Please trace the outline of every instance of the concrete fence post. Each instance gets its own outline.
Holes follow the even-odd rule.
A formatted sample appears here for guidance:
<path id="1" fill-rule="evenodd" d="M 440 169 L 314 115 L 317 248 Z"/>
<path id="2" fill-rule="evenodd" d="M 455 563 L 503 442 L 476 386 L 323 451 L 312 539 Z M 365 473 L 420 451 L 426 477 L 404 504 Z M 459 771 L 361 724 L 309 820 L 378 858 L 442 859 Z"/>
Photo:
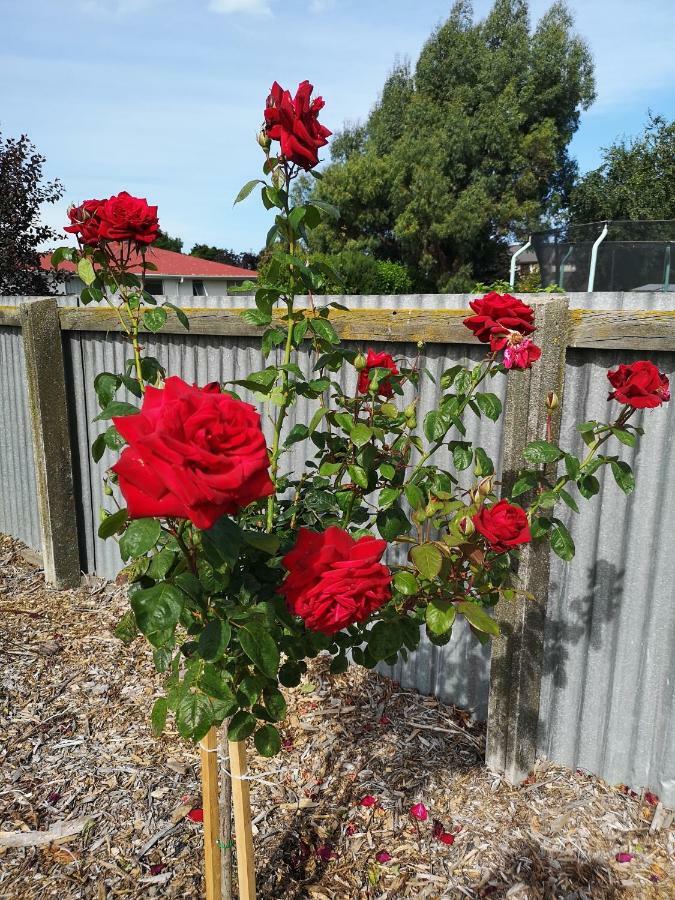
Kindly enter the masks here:
<path id="1" fill-rule="evenodd" d="M 56 298 L 47 298 L 21 304 L 20 315 L 25 359 L 36 475 L 43 563 L 46 581 L 58 588 L 72 588 L 80 585 L 80 567 L 67 403 L 64 361 L 58 308 Z"/>
<path id="2" fill-rule="evenodd" d="M 518 572 L 518 588 L 532 595 L 534 599 L 518 598 L 511 602 L 501 601 L 495 609 L 502 633 L 492 641 L 486 759 L 489 768 L 504 773 L 508 781 L 514 784 L 523 780 L 531 770 L 536 756 L 540 693 L 543 662 L 544 634 L 550 567 L 550 547 L 546 541 L 526 545 L 521 551 Z M 561 402 L 552 416 L 551 440 L 558 439 L 563 394 L 568 324 L 568 301 L 565 296 L 528 300 L 535 309 L 536 342 L 542 349 L 542 357 L 530 370 L 509 372 L 504 418 L 503 471 L 503 494 L 508 494 L 519 470 L 526 465 L 521 452 L 529 442 L 546 437 L 547 409 L 545 403 L 547 393 L 554 390 Z"/>

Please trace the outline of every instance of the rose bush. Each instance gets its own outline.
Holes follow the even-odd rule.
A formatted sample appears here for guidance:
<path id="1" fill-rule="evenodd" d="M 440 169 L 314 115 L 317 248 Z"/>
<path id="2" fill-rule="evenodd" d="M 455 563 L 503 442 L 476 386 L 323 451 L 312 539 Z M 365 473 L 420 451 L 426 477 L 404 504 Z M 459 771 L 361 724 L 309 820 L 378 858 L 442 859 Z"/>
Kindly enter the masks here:
<path id="1" fill-rule="evenodd" d="M 552 418 L 559 400 L 548 393 L 546 433 L 525 448 L 522 469 L 506 488 L 498 482 L 491 457 L 468 436 L 467 416 L 499 420 L 502 402 L 488 387 L 491 378 L 518 378 L 539 359 L 534 310 L 518 298 L 493 292 L 473 300 L 465 324 L 489 350 L 477 365 L 451 365 L 439 376 L 435 406 L 421 417 L 419 393 L 425 370 L 422 346 L 413 360 L 342 343 L 330 319 L 336 304 L 321 295 L 338 278 L 325 261 L 308 257 L 306 235 L 338 210 L 320 201 L 291 202 L 291 183 L 303 169 L 313 170 L 329 133 L 317 120 L 324 102 L 311 99 L 311 85 L 303 81 L 294 99 L 274 83 L 258 141 L 264 153 L 262 175 L 243 186 L 236 203 L 257 190 L 274 220 L 268 234 L 269 261 L 263 279 L 244 287 L 254 293 L 254 304 L 240 313 L 249 325 L 259 326 L 264 366 L 225 385 L 189 386 L 146 354 L 139 332 L 159 332 L 171 311 L 187 329 L 185 312 L 145 292 L 146 250 L 155 235 L 156 209 L 123 192 L 105 201 L 89 200 L 68 213 L 79 247 L 58 249 L 52 261 L 71 259 L 85 284 L 82 303 L 105 302 L 114 307 L 130 352 L 121 372 L 101 372 L 94 381 L 103 429 L 91 447 L 96 463 L 110 453 L 99 536 L 118 540 L 132 610 L 118 630 L 129 641 L 139 629 L 152 645 L 157 669 L 166 674 L 166 693 L 152 707 L 153 730 L 161 732 L 170 711 L 182 736 L 195 740 L 226 719 L 231 740 L 253 737 L 260 754 L 278 753 L 286 704 L 279 686 L 297 686 L 311 656 L 329 653 L 332 673 L 346 670 L 349 659 L 371 668 L 382 661 L 393 664 L 417 648 L 422 630 L 434 645 L 447 644 L 459 617 L 481 642 L 500 631 L 492 612 L 497 601 L 519 597 L 518 554 L 531 541 L 547 540 L 564 561 L 574 556 L 574 543 L 556 508 L 562 503 L 577 512 L 577 497 L 590 498 L 600 490 L 596 470 L 606 465 L 625 494 L 635 487 L 630 466 L 604 447 L 611 440 L 633 446 L 643 429 L 629 421 L 639 408 L 659 406 L 669 399 L 668 379 L 647 361 L 610 371 L 611 398 L 622 404 L 613 420 L 578 425 L 586 449 L 582 458 L 552 442 Z M 289 412 L 299 398 L 311 408 L 309 419 L 289 426 Z M 264 407 L 270 426 L 269 446 L 264 442 L 259 415 L 239 394 Z M 302 442 L 305 464 L 295 471 L 285 463 L 289 449 Z M 135 253 L 141 258 L 141 276 L 129 271 Z M 309 296 L 308 306 L 295 302 L 300 293 Z"/>

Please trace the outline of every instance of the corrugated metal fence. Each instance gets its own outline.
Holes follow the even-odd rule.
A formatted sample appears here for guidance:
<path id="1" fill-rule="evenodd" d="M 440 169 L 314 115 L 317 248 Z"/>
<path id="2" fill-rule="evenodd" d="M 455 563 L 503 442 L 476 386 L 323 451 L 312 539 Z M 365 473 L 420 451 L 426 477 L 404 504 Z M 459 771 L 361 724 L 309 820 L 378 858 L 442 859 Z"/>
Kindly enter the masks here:
<path id="1" fill-rule="evenodd" d="M 611 479 L 600 474 L 601 492 L 576 515 L 568 517 L 578 552 L 569 566 L 554 558 L 547 614 L 545 671 L 541 702 L 539 746 L 542 754 L 565 764 L 599 773 L 609 780 L 652 789 L 667 803 L 675 803 L 675 628 L 675 471 L 673 449 L 675 403 L 640 416 L 648 430 L 637 451 L 621 445 L 621 455 L 636 470 L 638 490 L 627 500 Z M 98 465 L 91 460 L 89 445 L 102 428 L 92 420 L 98 409 L 92 383 L 98 371 L 121 371 L 127 351 L 118 334 L 70 331 L 63 334 L 76 464 L 75 474 L 83 568 L 109 578 L 115 575 L 120 565 L 115 543 L 96 538 L 104 469 L 113 461 L 107 454 Z M 38 550 L 39 533 L 20 332 L 3 326 L 0 330 L 0 488 L 0 530 L 11 533 Z M 419 652 L 390 673 L 404 685 L 471 709 L 484 718 L 487 707 L 489 648 L 483 648 L 461 631 L 442 649 L 424 642 Z M 263 365 L 257 339 L 193 335 L 159 335 L 147 340 L 147 351 L 157 356 L 171 373 L 200 384 L 215 380 L 227 382 Z M 646 356 L 643 351 L 569 350 L 567 360 L 561 444 L 575 451 L 583 446 L 574 425 L 583 419 L 607 417 L 607 368 Z M 570 295 L 570 306 L 607 309 L 668 308 L 668 295 L 580 295 Z M 467 296 L 388 297 L 343 298 L 351 307 L 454 308 L 467 306 Z M 426 364 L 434 378 L 453 363 L 477 361 L 483 356 L 479 346 L 430 344 L 425 348 Z M 468 436 L 500 463 L 501 426 L 472 418 Z M 648 355 L 675 383 L 675 347 L 673 352 Z M 436 400 L 437 387 L 427 378 L 421 396 L 420 419 Z M 289 423 L 309 421 L 310 405 L 301 399 Z M 250 306 L 251 298 L 229 296 L 211 305 Z M 415 356 L 415 345 L 385 345 L 396 356 Z M 303 465 L 299 443 L 285 459 L 294 470 Z M 506 384 L 503 378 L 493 389 L 503 398 Z M 300 364 L 307 369 L 311 362 L 307 354 Z"/>

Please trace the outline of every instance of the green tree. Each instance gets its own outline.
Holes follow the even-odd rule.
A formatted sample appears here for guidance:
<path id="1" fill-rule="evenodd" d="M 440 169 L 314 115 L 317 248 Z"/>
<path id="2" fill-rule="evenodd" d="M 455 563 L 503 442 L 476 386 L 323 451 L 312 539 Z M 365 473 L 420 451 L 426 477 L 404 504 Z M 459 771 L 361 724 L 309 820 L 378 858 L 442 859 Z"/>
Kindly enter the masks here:
<path id="1" fill-rule="evenodd" d="M 57 274 L 48 275 L 40 266 L 40 246 L 46 242 L 62 239 L 63 235 L 42 222 L 40 217 L 43 204 L 57 202 L 63 194 L 63 188 L 58 179 L 47 183 L 43 179 L 43 167 L 45 160 L 25 134 L 16 139 L 4 138 L 0 132 L 0 294 L 38 295 L 50 293 Z"/>
<path id="2" fill-rule="evenodd" d="M 349 125 L 332 142 L 332 163 L 316 185 L 300 184 L 298 191 L 338 206 L 341 213 L 340 221 L 323 223 L 312 235 L 312 249 L 332 253 L 347 249 L 364 251 L 377 258 L 405 263 L 419 289 L 455 290 L 468 288 L 478 279 L 489 282 L 506 271 L 508 234 L 527 230 L 566 206 L 577 169 L 567 150 L 581 113 L 594 99 L 593 64 L 585 42 L 575 34 L 572 16 L 564 3 L 554 3 L 532 32 L 526 0 L 496 0 L 486 20 L 475 23 L 470 0 L 457 0 L 448 19 L 427 41 L 414 68 L 398 61 L 365 125 Z"/>
<path id="3" fill-rule="evenodd" d="M 153 246 L 156 248 L 181 253 L 183 246 L 183 240 L 177 237 L 173 237 L 160 229 Z"/>
<path id="4" fill-rule="evenodd" d="M 633 140 L 620 140 L 603 150 L 603 162 L 598 168 L 587 173 L 579 182 L 572 194 L 569 217 L 576 223 L 598 221 L 607 219 L 624 220 L 647 219 L 675 219 L 675 122 L 669 122 L 658 116 L 651 115 L 642 134 Z"/>
<path id="5" fill-rule="evenodd" d="M 242 268 L 254 270 L 258 265 L 260 258 L 260 254 L 250 251 L 244 251 L 240 253 L 227 249 L 204 244 L 195 244 L 190 251 L 190 255 L 215 262 L 236 266 Z"/>

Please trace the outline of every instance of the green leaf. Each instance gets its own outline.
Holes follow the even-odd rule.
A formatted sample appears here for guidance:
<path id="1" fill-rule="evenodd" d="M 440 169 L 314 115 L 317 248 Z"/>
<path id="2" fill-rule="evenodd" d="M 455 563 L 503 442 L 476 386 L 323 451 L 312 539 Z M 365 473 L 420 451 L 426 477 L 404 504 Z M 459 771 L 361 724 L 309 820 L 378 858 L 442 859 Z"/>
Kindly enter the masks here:
<path id="1" fill-rule="evenodd" d="M 490 475 L 494 473 L 494 464 L 482 447 L 476 447 L 474 451 L 474 456 L 475 460 L 474 469 L 476 476 L 480 477 Z"/>
<path id="2" fill-rule="evenodd" d="M 196 742 L 202 739 L 210 729 L 212 722 L 212 710 L 208 698 L 200 693 L 188 693 L 180 700 L 176 713 L 176 726 L 182 737 Z"/>
<path id="3" fill-rule="evenodd" d="M 211 698 L 219 700 L 232 706 L 236 706 L 237 702 L 231 686 L 225 680 L 217 667 L 211 664 L 206 664 L 199 680 L 199 686 L 201 690 Z"/>
<path id="4" fill-rule="evenodd" d="M 166 310 L 162 307 L 158 307 L 153 309 L 145 311 L 143 315 L 143 324 L 149 331 L 154 333 L 160 331 L 166 322 L 167 318 Z"/>
<path id="5" fill-rule="evenodd" d="M 353 483 L 364 489 L 368 487 L 368 475 L 364 469 L 357 465 L 348 465 L 348 472 Z"/>
<path id="6" fill-rule="evenodd" d="M 471 372 L 462 367 L 454 379 L 454 387 L 458 394 L 467 394 L 472 386 L 472 379 Z"/>
<path id="7" fill-rule="evenodd" d="M 199 655 L 206 661 L 214 662 L 221 658 L 230 640 L 231 634 L 231 627 L 228 622 L 218 619 L 214 619 L 207 623 L 199 637 L 198 645 Z"/>
<path id="8" fill-rule="evenodd" d="M 258 184 L 265 184 L 265 182 L 260 179 L 252 179 L 243 186 L 235 198 L 233 206 L 247 198 L 256 186 Z"/>
<path id="9" fill-rule="evenodd" d="M 228 731 L 228 740 L 238 742 L 245 740 L 252 734 L 256 727 L 257 722 L 252 714 L 243 710 L 241 710 L 234 715 L 229 724 Z"/>
<path id="10" fill-rule="evenodd" d="M 292 661 L 286 661 L 280 668 L 278 674 L 279 683 L 288 688 L 296 687 L 300 684 L 302 673 L 297 663 Z"/>
<path id="11" fill-rule="evenodd" d="M 303 424 L 297 424 L 292 427 L 285 441 L 285 446 L 290 446 L 293 444 L 305 439 L 309 436 L 309 430 L 307 426 Z"/>
<path id="12" fill-rule="evenodd" d="M 120 417 L 137 414 L 141 411 L 136 407 L 126 402 L 118 401 L 113 401 L 95 417 L 92 421 L 109 420 L 115 417 Z"/>
<path id="13" fill-rule="evenodd" d="M 561 488 L 559 491 L 560 496 L 567 506 L 577 513 L 579 512 L 579 508 L 576 502 L 572 496 L 565 490 Z"/>
<path id="14" fill-rule="evenodd" d="M 339 219 L 340 215 L 339 209 L 335 206 L 327 202 L 314 199 L 311 200 L 311 205 L 325 213 L 331 218 L 335 220 Z M 321 174 L 312 169 L 313 177 L 317 177 Z"/>
<path id="15" fill-rule="evenodd" d="M 190 330 L 190 323 L 188 318 L 185 312 L 180 307 L 169 301 L 164 301 L 163 306 L 172 309 L 182 326 L 188 331 Z"/>
<path id="16" fill-rule="evenodd" d="M 633 447 L 637 444 L 637 438 L 635 434 L 624 429 L 614 427 L 610 429 L 612 433 L 622 444 Z"/>
<path id="17" fill-rule="evenodd" d="M 554 524 L 550 533 L 550 539 L 551 547 L 556 554 L 563 560 L 568 561 L 574 557 L 575 551 L 574 543 L 572 538 L 564 524 L 558 520 L 554 520 Z"/>
<path id="18" fill-rule="evenodd" d="M 502 404 L 499 398 L 494 393 L 477 393 L 475 396 L 475 401 L 482 412 L 493 421 L 498 420 L 502 410 Z"/>
<path id="19" fill-rule="evenodd" d="M 96 275 L 91 260 L 87 257 L 82 257 L 77 264 L 78 277 L 88 286 L 92 284 L 96 279 Z"/>
<path id="20" fill-rule="evenodd" d="M 138 626 L 141 631 L 154 646 L 160 646 L 163 641 L 164 633 L 171 632 L 178 622 L 184 606 L 185 594 L 176 586 L 165 582 L 161 582 L 153 587 L 135 592 L 130 599 L 130 603 L 134 612 Z"/>
<path id="21" fill-rule="evenodd" d="M 315 318 L 310 320 L 311 328 L 318 337 L 334 345 L 340 343 L 340 339 L 337 335 L 332 325 L 326 319 L 320 318 Z"/>
<path id="22" fill-rule="evenodd" d="M 414 510 L 418 510 L 425 506 L 425 498 L 421 489 L 416 484 L 409 484 L 405 486 L 404 490 L 407 501 Z"/>
<path id="23" fill-rule="evenodd" d="M 381 509 L 385 509 L 389 507 L 398 500 L 401 494 L 401 490 L 398 488 L 393 488 L 385 487 L 380 492 L 378 499 L 378 505 Z"/>
<path id="24" fill-rule="evenodd" d="M 384 463 L 379 466 L 379 471 L 382 477 L 383 478 L 390 481 L 394 478 L 396 474 L 396 470 L 394 466 L 389 463 Z"/>
<path id="25" fill-rule="evenodd" d="M 128 517 L 127 509 L 123 508 L 106 517 L 100 524 L 97 532 L 100 539 L 105 539 L 115 534 L 123 528 L 127 521 Z"/>
<path id="26" fill-rule="evenodd" d="M 284 696 L 276 687 L 270 686 L 266 686 L 263 690 L 263 702 L 268 712 L 274 721 L 281 721 L 286 717 L 287 705 Z"/>
<path id="27" fill-rule="evenodd" d="M 277 534 L 270 534 L 259 532 L 242 532 L 242 536 L 245 542 L 256 549 L 271 555 L 277 552 L 281 540 Z"/>
<path id="28" fill-rule="evenodd" d="M 358 447 L 363 446 L 369 442 L 373 434 L 373 430 L 364 423 L 359 423 L 350 431 L 350 440 Z"/>
<path id="29" fill-rule="evenodd" d="M 163 732 L 166 722 L 168 711 L 168 705 L 166 699 L 162 697 L 157 699 L 153 705 L 151 716 L 152 733 L 155 737 L 159 737 Z"/>
<path id="30" fill-rule="evenodd" d="M 457 471 L 462 471 L 468 468 L 471 464 L 473 460 L 473 454 L 470 442 L 451 442 L 453 461 L 454 466 Z"/>
<path id="31" fill-rule="evenodd" d="M 417 594 L 419 591 L 419 583 L 413 574 L 407 571 L 398 571 L 393 578 L 393 586 L 399 593 L 405 596 L 411 596 Z"/>
<path id="32" fill-rule="evenodd" d="M 91 455 L 94 462 L 99 462 L 107 448 L 105 438 L 105 433 L 101 433 L 93 442 L 91 448 Z"/>
<path id="33" fill-rule="evenodd" d="M 414 546 L 410 552 L 410 558 L 422 577 L 431 580 L 435 578 L 441 571 L 443 560 L 443 556 L 440 550 L 432 543 L 425 543 L 420 545 Z"/>
<path id="34" fill-rule="evenodd" d="M 536 473 L 528 472 L 524 472 L 521 476 L 515 483 L 511 491 L 510 496 L 513 499 L 521 495 L 534 488 L 537 484 L 539 479 Z"/>
<path id="35" fill-rule="evenodd" d="M 457 611 L 461 612 L 472 626 L 481 632 L 494 635 L 498 635 L 500 631 L 498 623 L 492 618 L 487 613 L 484 609 L 476 604 L 469 601 L 464 601 L 456 604 Z"/>
<path id="36" fill-rule="evenodd" d="M 401 509 L 397 506 L 392 506 L 391 508 L 382 510 L 378 513 L 376 521 L 378 530 L 382 538 L 387 541 L 391 542 L 401 535 L 408 533 L 412 527 L 410 522 Z"/>
<path id="37" fill-rule="evenodd" d="M 119 542 L 120 552 L 123 559 L 136 558 L 145 554 L 156 545 L 161 533 L 161 527 L 158 520 L 149 518 L 132 520 Z"/>
<path id="38" fill-rule="evenodd" d="M 549 463 L 559 460 L 563 455 L 562 451 L 556 446 L 543 440 L 537 440 L 528 444 L 523 451 L 523 456 L 528 463 L 535 464 Z"/>
<path id="39" fill-rule="evenodd" d="M 368 648 L 376 661 L 381 661 L 397 653 L 401 646 L 402 642 L 402 633 L 398 621 L 377 621 L 373 627 L 367 635 Z"/>
<path id="40" fill-rule="evenodd" d="M 599 493 L 600 487 L 598 479 L 591 475 L 584 475 L 578 480 L 577 485 L 580 493 L 585 499 L 589 499 Z"/>
<path id="41" fill-rule="evenodd" d="M 241 532 L 237 524 L 227 516 L 222 516 L 212 528 L 202 532 L 202 539 L 204 552 L 209 562 L 217 569 L 226 566 L 233 567 L 238 558 L 242 539 Z"/>
<path id="42" fill-rule="evenodd" d="M 611 464 L 611 469 L 615 480 L 617 484 L 624 493 L 628 495 L 635 489 L 635 478 L 629 465 L 622 461 L 613 461 Z"/>
<path id="43" fill-rule="evenodd" d="M 454 604 L 446 600 L 433 600 L 427 606 L 425 612 L 425 621 L 428 629 L 435 634 L 443 634 L 447 632 L 452 628 L 456 615 L 456 610 Z"/>
<path id="44" fill-rule="evenodd" d="M 564 460 L 566 472 L 571 479 L 576 480 L 580 472 L 580 462 L 576 457 L 571 454 L 565 454 Z"/>
<path id="45" fill-rule="evenodd" d="M 100 408 L 105 409 L 112 401 L 121 383 L 121 379 L 117 375 L 106 372 L 101 372 L 94 378 L 94 388 Z"/>
<path id="46" fill-rule="evenodd" d="M 269 723 L 259 728 L 254 735 L 254 742 L 256 749 L 261 756 L 269 758 L 278 754 L 281 748 L 281 738 L 278 729 Z"/>
<path id="47" fill-rule="evenodd" d="M 438 442 L 443 438 L 449 429 L 451 424 L 450 418 L 438 410 L 433 410 L 425 416 L 423 427 L 424 433 L 428 441 L 433 442 Z"/>
<path id="48" fill-rule="evenodd" d="M 121 618 L 115 627 L 113 631 L 114 636 L 120 640 L 127 646 L 135 639 L 139 632 L 136 622 L 134 614 L 132 610 L 128 610 Z"/>
<path id="49" fill-rule="evenodd" d="M 242 649 L 249 658 L 262 673 L 272 678 L 276 677 L 279 664 L 279 651 L 275 641 L 265 627 L 254 621 L 248 621 L 245 625 L 238 629 L 237 634 Z"/>
<path id="50" fill-rule="evenodd" d="M 155 581 L 159 581 L 164 579 L 170 570 L 174 563 L 177 555 L 175 551 L 167 547 L 151 557 L 149 567 L 146 574 Z"/>

